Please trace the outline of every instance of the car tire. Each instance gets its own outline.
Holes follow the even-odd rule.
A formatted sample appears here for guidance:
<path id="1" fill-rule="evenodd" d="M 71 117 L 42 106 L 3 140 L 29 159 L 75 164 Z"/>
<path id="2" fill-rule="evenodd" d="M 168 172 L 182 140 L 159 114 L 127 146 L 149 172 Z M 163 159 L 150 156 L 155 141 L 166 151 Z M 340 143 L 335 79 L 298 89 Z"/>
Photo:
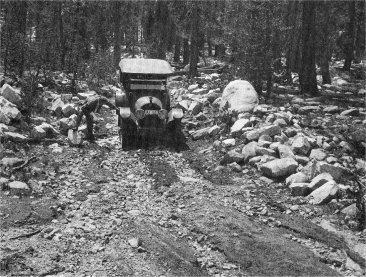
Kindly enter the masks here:
<path id="1" fill-rule="evenodd" d="M 129 120 L 124 120 L 119 118 L 118 125 L 120 127 L 119 132 L 119 138 L 121 145 L 122 149 L 125 150 L 132 149 L 130 148 L 136 147 L 137 137 L 137 129 L 135 124 Z"/>

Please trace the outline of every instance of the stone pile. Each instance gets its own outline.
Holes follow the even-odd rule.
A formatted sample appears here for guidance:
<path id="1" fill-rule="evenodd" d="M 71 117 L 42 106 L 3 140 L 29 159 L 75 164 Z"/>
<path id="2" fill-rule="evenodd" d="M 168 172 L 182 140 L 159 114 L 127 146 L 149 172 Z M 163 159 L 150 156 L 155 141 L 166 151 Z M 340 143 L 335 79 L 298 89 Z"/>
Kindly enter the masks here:
<path id="1" fill-rule="evenodd" d="M 76 103 L 81 99 L 85 99 L 90 96 L 97 94 L 93 91 L 80 92 L 76 97 L 70 94 L 58 94 L 52 91 L 47 90 L 43 92 L 44 107 L 48 109 L 51 115 L 57 118 L 48 117 L 47 119 L 42 117 L 31 117 L 28 123 L 24 121 L 20 110 L 22 102 L 20 90 L 12 87 L 8 84 L 4 84 L 0 91 L 0 137 L 15 142 L 26 142 L 30 140 L 41 140 L 47 138 L 53 138 L 57 136 L 61 133 L 67 136 L 68 132 L 76 123 L 76 117 L 79 111 L 79 105 Z M 110 95 L 115 93 L 119 88 L 112 86 L 106 86 L 101 89 L 109 92 Z M 81 126 L 80 130 L 86 129 Z"/>
<path id="2" fill-rule="evenodd" d="M 355 159 L 353 154 L 357 154 L 354 146 L 348 139 L 339 133 L 330 131 L 332 127 L 336 129 L 346 122 L 351 122 L 355 130 L 351 135 L 351 139 L 365 146 L 366 121 L 364 119 L 366 109 L 350 107 L 346 109 L 332 105 L 323 105 L 320 97 L 304 99 L 291 95 L 286 96 L 289 103 L 281 107 L 276 107 L 269 105 L 259 105 L 251 89 L 251 85 L 245 81 L 233 81 L 225 88 L 222 97 L 219 89 L 201 87 L 196 84 L 190 85 L 187 90 L 177 90 L 172 93 L 178 99 L 178 105 L 186 111 L 184 122 L 187 130 L 193 140 L 208 138 L 214 138 L 213 148 L 224 154 L 220 162 L 221 166 L 226 165 L 234 171 L 240 172 L 243 166 L 250 165 L 258 169 L 265 177 L 275 179 L 280 181 L 286 179 L 286 183 L 293 196 L 303 196 L 308 198 L 309 202 L 319 205 L 328 203 L 350 188 L 344 185 L 355 169 L 364 169 L 365 159 Z M 211 112 L 216 112 L 214 102 L 221 110 L 228 109 L 238 113 L 228 132 L 225 124 L 212 120 L 216 116 Z M 239 92 L 241 86 L 246 87 L 249 92 L 246 97 L 234 95 Z M 233 97 L 230 103 L 227 99 L 227 90 Z M 208 100 L 208 95 L 215 95 L 215 99 Z M 327 132 L 319 132 L 315 130 L 326 130 Z M 246 98 L 247 102 L 242 101 Z"/>

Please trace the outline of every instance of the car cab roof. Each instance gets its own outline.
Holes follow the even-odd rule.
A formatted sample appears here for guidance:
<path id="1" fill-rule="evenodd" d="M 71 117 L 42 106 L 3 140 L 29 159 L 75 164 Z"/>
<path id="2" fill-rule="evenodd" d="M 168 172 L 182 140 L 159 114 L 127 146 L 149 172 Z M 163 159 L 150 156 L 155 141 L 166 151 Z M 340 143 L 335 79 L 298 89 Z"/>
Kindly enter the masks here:
<path id="1" fill-rule="evenodd" d="M 146 59 L 130 58 L 128 59 L 122 59 L 119 64 L 122 73 L 133 74 L 144 74 L 165 75 L 169 75 L 173 73 L 173 69 L 167 61 L 159 59 Z"/>

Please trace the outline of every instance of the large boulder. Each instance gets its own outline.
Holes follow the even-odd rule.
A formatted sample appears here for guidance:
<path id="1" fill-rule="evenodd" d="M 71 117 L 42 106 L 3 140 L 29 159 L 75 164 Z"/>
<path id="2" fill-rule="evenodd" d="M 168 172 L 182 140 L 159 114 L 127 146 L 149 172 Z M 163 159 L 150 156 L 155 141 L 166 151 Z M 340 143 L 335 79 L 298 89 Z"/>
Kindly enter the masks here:
<path id="1" fill-rule="evenodd" d="M 228 108 L 234 111 L 241 112 L 252 112 L 259 102 L 257 93 L 253 87 L 248 81 L 240 80 L 236 80 L 229 83 L 224 89 L 220 106 L 221 109 L 228 105 Z"/>
<path id="2" fill-rule="evenodd" d="M 21 119 L 21 114 L 20 112 L 15 105 L 6 99 L 4 97 L 0 96 L 0 122 L 3 123 L 8 124 L 13 120 L 17 120 Z"/>
<path id="3" fill-rule="evenodd" d="M 15 89 L 8 84 L 4 84 L 1 89 L 0 91 L 0 95 L 12 103 L 18 106 L 20 105 L 22 100 L 21 101 L 20 91 Z"/>
<path id="4" fill-rule="evenodd" d="M 298 163 L 292 158 L 285 158 L 281 159 L 277 159 L 266 163 L 260 166 L 260 169 L 265 176 L 268 177 L 272 177 L 274 178 L 279 177 L 283 177 L 288 176 L 296 172 L 298 165 Z"/>

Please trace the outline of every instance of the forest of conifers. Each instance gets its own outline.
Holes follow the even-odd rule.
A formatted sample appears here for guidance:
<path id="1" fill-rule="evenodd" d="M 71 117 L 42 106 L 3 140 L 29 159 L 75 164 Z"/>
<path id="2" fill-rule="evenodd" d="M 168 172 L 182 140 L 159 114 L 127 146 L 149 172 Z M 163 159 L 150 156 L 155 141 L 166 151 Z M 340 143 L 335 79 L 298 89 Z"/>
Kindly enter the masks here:
<path id="1" fill-rule="evenodd" d="M 316 82 L 316 70 L 320 70 L 324 83 L 330 83 L 329 64 L 335 60 L 344 60 L 344 70 L 349 70 L 352 62 L 359 63 L 362 59 L 365 48 L 365 1 L 235 1 L 231 0 L 183 1 L 87 1 L 1 1 L 0 19 L 1 29 L 1 70 L 5 75 L 21 77 L 31 74 L 44 77 L 48 71 L 63 71 L 72 74 L 73 78 L 94 75 L 102 79 L 116 71 L 119 60 L 124 52 L 145 57 L 167 59 L 174 64 L 189 65 L 189 74 L 194 77 L 197 73 L 197 66 L 207 57 L 214 57 L 225 61 L 233 65 L 233 75 L 251 81 L 260 94 L 264 86 L 269 92 L 272 85 L 273 71 L 279 67 L 283 69 L 290 83 L 292 71 L 299 74 L 301 92 L 314 95 L 318 93 Z"/>

